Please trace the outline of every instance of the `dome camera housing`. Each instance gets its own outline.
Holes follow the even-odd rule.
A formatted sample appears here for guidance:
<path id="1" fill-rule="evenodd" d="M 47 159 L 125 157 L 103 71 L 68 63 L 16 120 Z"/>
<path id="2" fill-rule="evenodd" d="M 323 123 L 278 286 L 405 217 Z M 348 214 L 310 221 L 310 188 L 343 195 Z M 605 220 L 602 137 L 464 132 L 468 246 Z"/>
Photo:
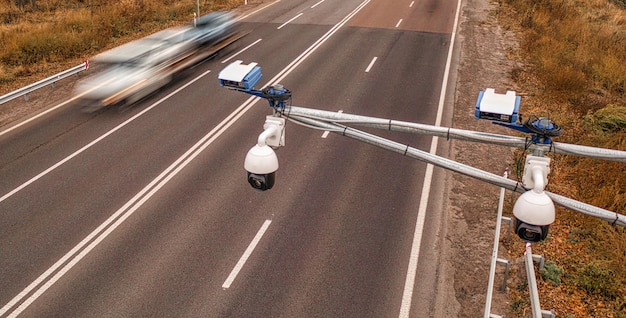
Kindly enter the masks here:
<path id="1" fill-rule="evenodd" d="M 523 240 L 530 243 L 542 241 L 547 237 L 549 226 L 555 219 L 555 208 L 553 203 L 549 196 L 543 191 L 539 192 L 531 190 L 521 195 L 516 202 L 513 208 L 513 213 L 515 217 L 514 228 L 516 234 Z"/>
<path id="2" fill-rule="evenodd" d="M 244 167 L 247 172 L 247 179 L 249 184 L 255 189 L 261 191 L 265 191 L 270 189 L 274 186 L 275 180 L 275 173 L 279 166 L 277 157 L 273 149 L 265 144 L 261 146 L 257 144 L 249 150 L 245 158 Z"/>

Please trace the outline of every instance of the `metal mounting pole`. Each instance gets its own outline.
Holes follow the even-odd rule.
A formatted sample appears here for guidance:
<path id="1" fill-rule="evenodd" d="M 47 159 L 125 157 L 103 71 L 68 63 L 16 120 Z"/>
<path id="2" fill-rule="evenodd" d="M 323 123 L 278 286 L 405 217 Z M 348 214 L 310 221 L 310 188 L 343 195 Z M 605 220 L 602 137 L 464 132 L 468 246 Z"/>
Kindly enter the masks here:
<path id="1" fill-rule="evenodd" d="M 530 295 L 532 316 L 534 318 L 541 318 L 542 314 L 538 292 L 535 273 L 534 268 L 534 264 L 532 254 L 531 244 L 527 242 L 525 252 L 525 262 L 528 284 L 529 291 Z"/>
<path id="2" fill-rule="evenodd" d="M 456 172 L 460 173 L 491 184 L 502 187 L 515 192 L 522 193 L 527 192 L 522 184 L 512 180 L 448 159 L 413 148 L 409 146 L 392 141 L 376 135 L 371 134 L 333 122 L 321 119 L 321 116 L 314 116 L 306 115 L 301 111 L 305 108 L 297 108 L 292 106 L 283 111 L 282 115 L 286 117 L 290 120 L 308 127 L 322 130 L 326 130 L 394 152 Z M 610 222 L 615 225 L 626 226 L 626 216 L 618 213 L 607 210 L 553 193 L 545 191 L 554 203 L 575 211 L 595 217 Z M 620 157 L 626 159 L 626 156 L 620 154 Z M 321 114 L 319 110 L 314 111 Z"/>
<path id="3" fill-rule="evenodd" d="M 494 241 L 494 245 L 491 260 L 487 294 L 484 314 L 484 318 L 489 318 L 491 313 L 491 305 L 493 292 L 493 288 L 495 277 L 495 273 L 496 265 L 498 258 L 498 250 L 500 235 L 500 231 L 502 218 L 503 208 L 505 193 L 505 188 L 501 187 L 500 190 L 500 196 L 498 206 L 497 216 L 495 230 Z M 508 168 L 504 173 L 504 178 L 508 178 Z"/>

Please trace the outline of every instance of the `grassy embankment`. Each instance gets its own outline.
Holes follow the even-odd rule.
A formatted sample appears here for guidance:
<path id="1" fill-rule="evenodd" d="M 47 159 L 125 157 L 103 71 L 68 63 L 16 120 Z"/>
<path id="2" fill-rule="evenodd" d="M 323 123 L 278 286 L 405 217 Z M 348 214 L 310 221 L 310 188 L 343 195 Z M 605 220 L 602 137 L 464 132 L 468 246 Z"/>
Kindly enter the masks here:
<path id="1" fill-rule="evenodd" d="M 508 53 L 528 66 L 513 71 L 511 75 L 526 96 L 522 99 L 522 112 L 528 115 L 548 116 L 563 128 L 564 132 L 556 141 L 616 149 L 626 150 L 626 2 L 611 2 L 607 0 L 500 0 L 498 18 L 505 27 L 518 32 L 521 43 L 519 51 Z M 539 276 L 540 297 L 543 309 L 555 309 L 557 317 L 626 317 L 626 232 L 623 228 L 561 208 L 557 208 L 557 221 L 551 226 L 549 238 L 543 243 L 534 245 L 533 253 L 546 254 L 547 267 Z M 548 190 L 626 215 L 626 164 L 567 156 L 548 155 L 553 158 Z M 512 311 L 521 317 L 529 308 L 526 283 L 513 287 Z M 515 242 L 511 249 L 518 253 L 524 249 Z"/>
<path id="2" fill-rule="evenodd" d="M 25 7 L 18 7 L 15 1 L 0 1 L 0 70 L 0 95 L 77 65 L 101 51 L 157 31 L 168 26 L 191 22 L 196 8 L 196 1 L 150 0 L 126 0 L 109 2 L 101 0 L 36 0 L 36 8 L 31 6 L 30 1 L 25 1 Z M 204 13 L 215 10 L 229 9 L 242 1 L 232 0 L 200 0 L 200 11 Z"/>

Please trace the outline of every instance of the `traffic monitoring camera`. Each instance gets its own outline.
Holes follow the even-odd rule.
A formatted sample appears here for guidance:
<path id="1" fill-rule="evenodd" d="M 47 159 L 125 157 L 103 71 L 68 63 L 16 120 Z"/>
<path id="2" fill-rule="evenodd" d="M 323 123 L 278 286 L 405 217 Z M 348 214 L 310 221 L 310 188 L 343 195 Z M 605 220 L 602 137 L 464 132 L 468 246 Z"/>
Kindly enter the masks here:
<path id="1" fill-rule="evenodd" d="M 497 94 L 493 88 L 487 88 L 484 92 L 480 90 L 475 109 L 475 119 L 486 119 L 509 123 L 516 123 L 518 119 L 521 97 L 515 95 L 515 91 L 507 91 L 506 94 Z"/>
<path id="2" fill-rule="evenodd" d="M 514 191 L 525 190 L 516 203 L 513 209 L 515 220 L 515 233 L 526 242 L 537 242 L 547 238 L 549 225 L 555 221 L 554 202 L 580 212 L 613 221 L 613 224 L 626 224 L 622 215 L 549 193 L 544 190 L 550 170 L 550 159 L 544 156 L 544 152 L 551 151 L 620 161 L 626 161 L 626 153 L 611 149 L 611 156 L 607 156 L 607 150 L 559 143 L 559 148 L 553 148 L 551 138 L 560 135 L 561 128 L 549 119 L 532 117 L 524 123 L 518 123 L 520 98 L 510 91 L 505 94 L 496 94 L 493 88 L 480 92 L 476 105 L 475 118 L 493 120 L 493 123 L 528 134 L 530 138 L 519 138 L 474 132 L 462 131 L 450 128 L 443 131 L 441 127 L 362 116 L 289 106 L 292 92 L 277 83 L 258 90 L 253 88 L 261 78 L 261 69 L 255 62 L 245 65 L 238 61 L 225 68 L 218 76 L 221 85 L 235 90 L 266 99 L 273 110 L 273 115 L 267 116 L 263 132 L 259 136 L 257 143 L 247 154 L 244 164 L 249 182 L 253 188 L 263 191 L 273 188 L 278 162 L 274 149 L 284 145 L 284 131 L 285 119 L 307 127 L 333 132 L 386 149 L 491 183 L 496 184 Z M 345 123 L 389 130 L 427 134 L 487 143 L 493 143 L 533 150 L 533 155 L 527 156 L 522 188 L 517 182 L 488 173 L 447 159 L 429 155 L 421 151 L 396 142 L 349 127 Z"/>
<path id="3" fill-rule="evenodd" d="M 544 189 L 547 182 L 547 176 L 550 170 L 550 158 L 528 155 L 526 159 L 522 181 L 525 188 L 532 189 L 520 195 L 513 208 L 513 213 L 515 217 L 514 228 L 517 235 L 523 240 L 529 242 L 537 242 L 542 241 L 547 237 L 549 225 L 555 221 L 555 209 L 554 204 L 550 197 L 545 193 Z"/>
<path id="4" fill-rule="evenodd" d="M 254 62 L 247 65 L 243 64 L 241 60 L 238 60 L 230 64 L 219 73 L 218 78 L 220 85 L 229 88 L 247 92 L 252 91 L 262 76 L 261 67 Z"/>
<path id="5" fill-rule="evenodd" d="M 264 126 L 264 131 L 259 135 L 257 143 L 248 152 L 245 158 L 244 167 L 247 172 L 247 179 L 249 184 L 256 190 L 265 191 L 271 189 L 275 182 L 275 172 L 279 169 L 278 159 L 272 147 L 277 148 L 284 145 L 285 141 L 285 136 L 284 132 L 285 124 L 285 119 L 279 117 L 267 116 Z"/>

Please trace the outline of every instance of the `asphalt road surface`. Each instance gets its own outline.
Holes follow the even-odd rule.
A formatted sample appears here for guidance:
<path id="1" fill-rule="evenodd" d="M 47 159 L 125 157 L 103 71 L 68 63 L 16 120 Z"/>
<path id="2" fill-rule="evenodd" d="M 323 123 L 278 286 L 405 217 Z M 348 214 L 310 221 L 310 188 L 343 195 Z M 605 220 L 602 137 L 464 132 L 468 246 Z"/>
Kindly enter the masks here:
<path id="1" fill-rule="evenodd" d="M 457 2 L 433 0 L 292 0 L 264 3 L 242 19 L 241 28 L 252 31 L 235 46 L 181 74 L 176 82 L 132 107 L 121 110 L 114 107 L 92 113 L 81 112 L 74 102 L 11 130 L 0 130 L 0 316 L 49 317 L 399 317 L 431 317 L 442 302 L 438 277 L 442 195 L 437 171 L 425 182 L 426 164 L 357 141 L 288 123 L 286 129 L 287 145 L 277 151 L 280 163 L 275 188 L 265 192 L 254 191 L 246 182 L 243 160 L 248 149 L 255 144 L 270 109 L 264 101 L 248 102 L 248 95 L 219 87 L 216 74 L 232 61 L 257 62 L 263 69 L 262 85 L 278 80 L 293 92 L 293 105 L 430 124 L 436 124 L 438 111 L 446 116 L 441 97 Z M 371 131 L 428 152 L 431 148 L 432 137 Z"/>

